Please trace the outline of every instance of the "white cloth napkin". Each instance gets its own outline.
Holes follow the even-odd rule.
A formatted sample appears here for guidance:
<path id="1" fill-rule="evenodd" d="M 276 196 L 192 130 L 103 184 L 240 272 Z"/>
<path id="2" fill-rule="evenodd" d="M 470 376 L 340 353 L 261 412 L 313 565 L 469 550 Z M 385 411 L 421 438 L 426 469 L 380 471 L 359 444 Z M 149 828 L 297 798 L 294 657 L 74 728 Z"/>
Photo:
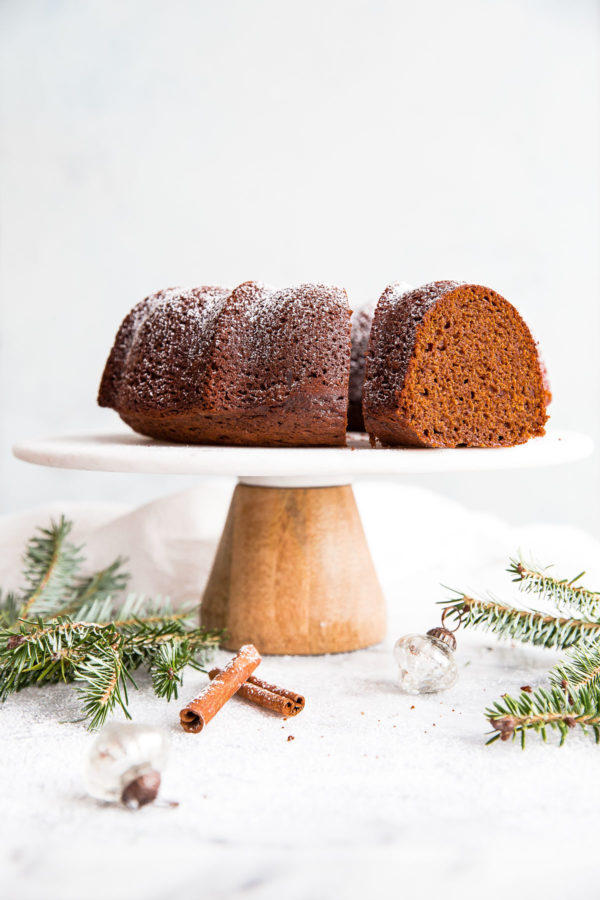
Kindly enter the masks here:
<path id="1" fill-rule="evenodd" d="M 103 567 L 119 555 L 128 557 L 127 570 L 132 574 L 131 590 L 149 596 L 169 596 L 176 605 L 199 602 L 226 516 L 234 484 L 206 482 L 197 488 L 162 497 L 134 510 L 121 505 L 100 503 L 56 503 L 0 518 L 0 586 L 7 590 L 21 587 L 20 566 L 23 545 L 36 529 L 63 514 L 73 522 L 72 541 L 85 544 L 85 572 Z M 439 570 L 456 586 L 477 580 L 481 571 L 496 568 L 501 585 L 507 585 L 503 572 L 508 557 L 520 548 L 528 557 L 560 564 L 567 572 L 581 571 L 583 561 L 590 576 L 600 581 L 600 544 L 581 530 L 567 526 L 534 524 L 512 527 L 492 515 L 468 510 L 459 503 L 424 489 L 396 483 L 358 482 L 354 489 L 367 538 L 382 584 L 393 586 L 395 582 Z"/>

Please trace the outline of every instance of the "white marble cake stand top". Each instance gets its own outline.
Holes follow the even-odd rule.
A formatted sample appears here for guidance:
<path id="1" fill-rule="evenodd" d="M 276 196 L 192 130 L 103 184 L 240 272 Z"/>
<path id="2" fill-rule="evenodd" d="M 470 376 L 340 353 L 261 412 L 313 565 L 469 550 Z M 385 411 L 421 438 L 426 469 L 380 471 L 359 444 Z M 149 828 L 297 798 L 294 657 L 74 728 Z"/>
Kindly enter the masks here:
<path id="1" fill-rule="evenodd" d="M 19 459 L 39 465 L 86 470 L 158 474 L 238 476 L 244 483 L 268 486 L 316 486 L 348 483 L 355 476 L 376 476 L 530 468 L 566 463 L 583 459 L 593 452 L 593 441 L 586 434 L 549 429 L 546 436 L 515 447 L 492 449 L 466 448 L 446 449 L 396 448 L 371 448 L 365 434 L 350 434 L 347 447 L 278 448 L 189 445 L 159 442 L 128 431 L 50 437 L 20 442 L 12 450 Z"/>

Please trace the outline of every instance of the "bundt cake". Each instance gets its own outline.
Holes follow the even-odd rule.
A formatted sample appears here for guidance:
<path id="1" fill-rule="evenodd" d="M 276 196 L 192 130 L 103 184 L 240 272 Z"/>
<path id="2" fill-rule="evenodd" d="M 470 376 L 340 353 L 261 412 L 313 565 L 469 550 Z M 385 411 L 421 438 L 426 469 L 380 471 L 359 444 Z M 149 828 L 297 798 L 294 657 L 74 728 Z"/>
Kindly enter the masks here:
<path id="1" fill-rule="evenodd" d="M 366 355 L 373 317 L 377 301 L 372 299 L 358 307 L 352 314 L 351 341 L 351 352 L 348 411 L 348 431 L 365 431 L 362 407 L 362 400 Z M 398 290 L 407 291 L 411 289 L 410 285 L 404 282 L 397 282 Z"/>
<path id="2" fill-rule="evenodd" d="M 399 284 L 390 285 L 379 300 L 374 314 L 368 347 L 363 392 L 364 422 L 372 443 L 379 441 L 386 446 L 411 445 L 430 447 L 500 447 L 524 443 L 533 436 L 543 435 L 549 392 L 535 342 L 526 324 L 513 306 L 496 292 L 482 286 L 451 281 L 438 281 L 405 293 Z"/>
<path id="3" fill-rule="evenodd" d="M 102 378 L 98 399 L 99 405 L 113 408 L 135 431 L 159 439 L 195 443 L 281 446 L 286 445 L 343 445 L 345 441 L 350 351 L 350 312 L 345 291 L 338 287 L 310 283 L 278 292 L 257 282 L 247 282 L 232 290 L 219 287 L 162 290 L 146 298 L 131 311 L 119 329 Z"/>

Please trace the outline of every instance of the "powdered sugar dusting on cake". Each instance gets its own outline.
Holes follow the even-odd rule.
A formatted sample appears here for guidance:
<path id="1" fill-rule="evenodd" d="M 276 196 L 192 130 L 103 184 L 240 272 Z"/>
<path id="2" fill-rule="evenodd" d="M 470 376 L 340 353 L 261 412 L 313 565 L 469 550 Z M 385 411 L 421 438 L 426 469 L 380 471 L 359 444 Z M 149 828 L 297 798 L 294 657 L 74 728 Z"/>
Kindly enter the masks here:
<path id="1" fill-rule="evenodd" d="M 254 298 L 254 302 L 248 314 L 248 322 L 251 327 L 252 343 L 249 347 L 249 362 L 255 366 L 267 361 L 271 353 L 275 351 L 278 333 L 281 327 L 290 326 L 300 335 L 308 331 L 313 333 L 316 341 L 318 321 L 329 312 L 349 307 L 345 290 L 335 285 L 319 284 L 301 284 L 277 291 L 263 287 L 264 293 L 257 293 Z"/>
<path id="2" fill-rule="evenodd" d="M 177 287 L 159 291 L 149 296 L 134 308 L 121 327 L 107 366 L 108 371 L 113 358 L 119 370 L 114 379 L 114 396 L 109 404 L 130 408 L 139 407 L 165 406 L 172 401 L 174 392 L 173 375 L 204 352 L 213 335 L 218 314 L 230 292 L 228 288 L 205 286 L 187 289 Z"/>
<path id="3" fill-rule="evenodd" d="M 307 300 L 322 305 L 347 301 L 345 290 L 335 285 L 317 284 L 302 284 L 279 290 L 260 283 L 254 283 L 258 289 L 255 297 L 256 301 L 250 312 L 250 321 L 254 324 L 264 324 L 265 316 L 270 316 L 278 307 L 291 306 L 301 316 L 309 307 Z"/>
<path id="4" fill-rule="evenodd" d="M 205 286 L 191 289 L 173 288 L 159 291 L 151 295 L 134 309 L 134 317 L 131 347 L 137 342 L 140 329 L 148 320 L 152 320 L 157 327 L 163 326 L 165 320 L 174 314 L 183 311 L 185 319 L 189 325 L 196 324 L 200 326 L 206 326 L 211 319 L 215 317 L 230 292 L 227 288 Z"/>
<path id="5" fill-rule="evenodd" d="M 362 304 L 353 312 L 351 322 L 351 360 L 349 390 L 349 402 L 361 403 L 367 351 L 374 313 L 377 305 L 378 300 L 371 300 Z M 413 288 L 405 281 L 400 281 L 393 284 L 395 293 L 400 296 Z"/>
<path id="6" fill-rule="evenodd" d="M 393 303 L 403 298 L 417 296 L 418 294 L 419 301 L 429 308 L 447 292 L 463 285 L 466 282 L 451 280 L 443 280 L 429 283 L 415 289 L 406 286 L 406 282 L 394 282 L 387 288 L 384 294 L 387 300 Z"/>

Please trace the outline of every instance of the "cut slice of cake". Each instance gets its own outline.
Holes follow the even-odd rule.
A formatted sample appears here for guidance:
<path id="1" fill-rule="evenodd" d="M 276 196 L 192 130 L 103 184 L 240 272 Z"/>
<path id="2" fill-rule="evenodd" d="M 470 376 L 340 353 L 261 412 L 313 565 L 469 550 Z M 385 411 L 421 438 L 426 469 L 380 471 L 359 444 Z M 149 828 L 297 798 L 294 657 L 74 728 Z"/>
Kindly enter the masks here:
<path id="1" fill-rule="evenodd" d="M 542 369 L 536 343 L 523 319 L 510 303 L 494 291 L 483 286 L 452 281 L 438 281 L 405 293 L 400 284 L 389 285 L 377 304 L 370 333 L 363 391 L 363 410 L 365 425 L 372 442 L 378 441 L 387 446 L 408 445 L 428 447 L 504 447 L 523 443 L 535 436 L 543 435 L 549 391 Z"/>

